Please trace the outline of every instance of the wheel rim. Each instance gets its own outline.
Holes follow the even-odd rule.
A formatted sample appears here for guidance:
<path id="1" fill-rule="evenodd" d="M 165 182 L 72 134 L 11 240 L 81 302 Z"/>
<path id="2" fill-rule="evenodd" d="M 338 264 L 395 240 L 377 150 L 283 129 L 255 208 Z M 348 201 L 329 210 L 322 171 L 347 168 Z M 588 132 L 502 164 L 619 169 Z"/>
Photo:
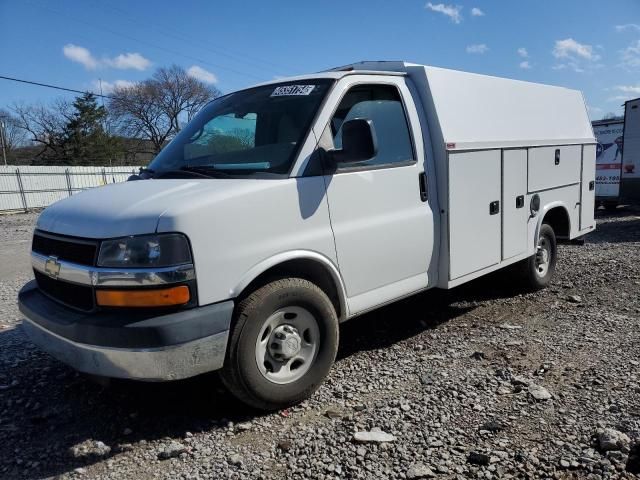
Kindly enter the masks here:
<path id="1" fill-rule="evenodd" d="M 258 368 L 262 375 L 268 380 L 277 384 L 286 384 L 294 382 L 304 376 L 312 365 L 317 355 L 320 338 L 320 334 L 318 324 L 314 316 L 306 308 L 292 306 L 280 309 L 267 318 L 260 331 L 256 341 L 255 357 Z"/>
<path id="2" fill-rule="evenodd" d="M 549 269 L 551 258 L 551 245 L 549 239 L 545 236 L 541 236 L 538 241 L 536 252 L 535 261 L 535 266 L 536 274 L 540 277 L 545 277 Z"/>

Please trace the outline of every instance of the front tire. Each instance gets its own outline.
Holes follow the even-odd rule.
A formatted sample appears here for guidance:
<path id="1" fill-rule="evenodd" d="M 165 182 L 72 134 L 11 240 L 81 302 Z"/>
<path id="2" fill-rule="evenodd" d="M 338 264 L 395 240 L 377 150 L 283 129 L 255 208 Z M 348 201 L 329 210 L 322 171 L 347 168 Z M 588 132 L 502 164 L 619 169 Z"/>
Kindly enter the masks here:
<path id="1" fill-rule="evenodd" d="M 556 237 L 553 229 L 549 224 L 543 223 L 540 229 L 536 245 L 536 251 L 534 255 L 525 260 L 522 265 L 522 271 L 523 277 L 528 287 L 534 290 L 539 290 L 547 287 L 550 283 L 554 275 L 557 259 L 557 246 Z"/>
<path id="2" fill-rule="evenodd" d="M 304 279 L 296 278 L 287 278 L 273 281 L 257 289 L 239 303 L 235 310 L 224 367 L 221 372 L 222 381 L 232 394 L 241 401 L 259 410 L 277 410 L 297 403 L 311 396 L 326 377 L 335 359 L 338 346 L 338 319 L 333 305 L 325 293 L 316 285 Z"/>

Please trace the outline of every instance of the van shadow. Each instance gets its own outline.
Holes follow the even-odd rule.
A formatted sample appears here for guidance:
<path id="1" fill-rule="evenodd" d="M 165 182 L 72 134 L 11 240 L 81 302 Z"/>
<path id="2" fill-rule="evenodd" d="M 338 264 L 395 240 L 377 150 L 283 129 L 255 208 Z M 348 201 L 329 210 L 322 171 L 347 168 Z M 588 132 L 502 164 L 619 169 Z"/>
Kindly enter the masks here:
<path id="1" fill-rule="evenodd" d="M 170 438 L 182 441 L 188 433 L 226 431 L 230 422 L 236 423 L 256 419 L 264 415 L 241 405 L 226 392 L 216 374 L 209 374 L 183 381 L 153 384 L 135 382 L 115 381 L 107 388 L 102 387 L 31 346 L 19 327 L 0 332 L 0 428 L 0 478 L 33 478 L 52 477 L 105 460 L 131 448 L 132 444 Z M 341 345 L 336 368 L 340 368 L 341 361 L 360 351 L 382 349 L 419 335 L 468 312 L 484 301 L 514 295 L 514 290 L 507 278 L 492 275 L 450 291 L 428 291 L 355 318 L 341 326 Z M 96 447 L 96 440 L 111 448 L 108 452 L 102 446 Z"/>

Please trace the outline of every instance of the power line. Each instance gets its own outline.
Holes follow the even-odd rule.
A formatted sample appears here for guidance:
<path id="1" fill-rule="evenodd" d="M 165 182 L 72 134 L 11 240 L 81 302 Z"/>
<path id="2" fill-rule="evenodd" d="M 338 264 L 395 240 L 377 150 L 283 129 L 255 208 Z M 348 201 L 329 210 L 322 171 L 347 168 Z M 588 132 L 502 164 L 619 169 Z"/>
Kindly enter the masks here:
<path id="1" fill-rule="evenodd" d="M 197 47 L 228 58 L 234 61 L 241 62 L 262 68 L 268 67 L 271 72 L 280 75 L 282 69 L 289 69 L 291 68 L 280 65 L 242 53 L 236 53 L 228 50 L 223 52 L 222 46 L 213 43 L 209 40 L 204 40 L 196 37 L 192 38 L 188 35 L 175 29 L 174 27 L 167 31 L 167 27 L 157 22 L 152 22 L 147 19 L 142 20 L 131 15 L 131 13 L 112 5 L 108 5 L 104 4 L 98 0 L 93 1 L 102 9 L 108 8 L 110 11 L 118 12 L 130 22 L 140 27 L 149 26 L 154 26 L 164 34 Z"/>
<path id="2" fill-rule="evenodd" d="M 97 97 L 110 99 L 114 99 L 114 97 L 107 95 L 99 94 L 89 91 L 82 91 L 74 89 L 48 84 L 37 82 L 21 79 L 10 77 L 0 75 L 0 79 L 29 84 L 48 88 L 75 93 L 81 94 L 90 93 Z"/>
<path id="3" fill-rule="evenodd" d="M 190 59 L 200 63 L 209 65 L 215 68 L 229 71 L 236 74 L 252 78 L 261 81 L 265 79 L 262 77 L 221 65 L 206 61 L 206 60 L 179 52 L 174 50 L 159 46 L 145 40 L 140 39 L 97 24 L 94 25 L 88 22 L 73 16 L 52 9 L 44 5 L 36 5 L 32 2 L 28 2 L 34 6 L 38 7 L 65 18 L 67 20 L 72 20 L 93 28 L 98 28 L 108 32 L 114 35 L 120 36 L 139 43 L 145 44 L 153 48 L 181 57 Z"/>

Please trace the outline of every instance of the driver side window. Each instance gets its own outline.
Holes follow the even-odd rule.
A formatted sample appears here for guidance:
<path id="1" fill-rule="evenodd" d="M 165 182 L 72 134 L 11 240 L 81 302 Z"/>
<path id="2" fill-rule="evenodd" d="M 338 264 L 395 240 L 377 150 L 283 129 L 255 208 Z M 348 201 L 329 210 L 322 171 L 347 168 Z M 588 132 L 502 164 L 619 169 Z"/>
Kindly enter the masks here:
<path id="1" fill-rule="evenodd" d="M 346 121 L 358 118 L 371 120 L 377 140 L 378 150 L 377 155 L 369 160 L 350 165 L 350 167 L 377 167 L 414 161 L 412 141 L 404 108 L 398 89 L 392 85 L 358 85 L 351 88 L 343 98 L 330 123 L 331 132 L 333 139 L 334 147 L 338 149 L 342 147 L 342 125 Z"/>

